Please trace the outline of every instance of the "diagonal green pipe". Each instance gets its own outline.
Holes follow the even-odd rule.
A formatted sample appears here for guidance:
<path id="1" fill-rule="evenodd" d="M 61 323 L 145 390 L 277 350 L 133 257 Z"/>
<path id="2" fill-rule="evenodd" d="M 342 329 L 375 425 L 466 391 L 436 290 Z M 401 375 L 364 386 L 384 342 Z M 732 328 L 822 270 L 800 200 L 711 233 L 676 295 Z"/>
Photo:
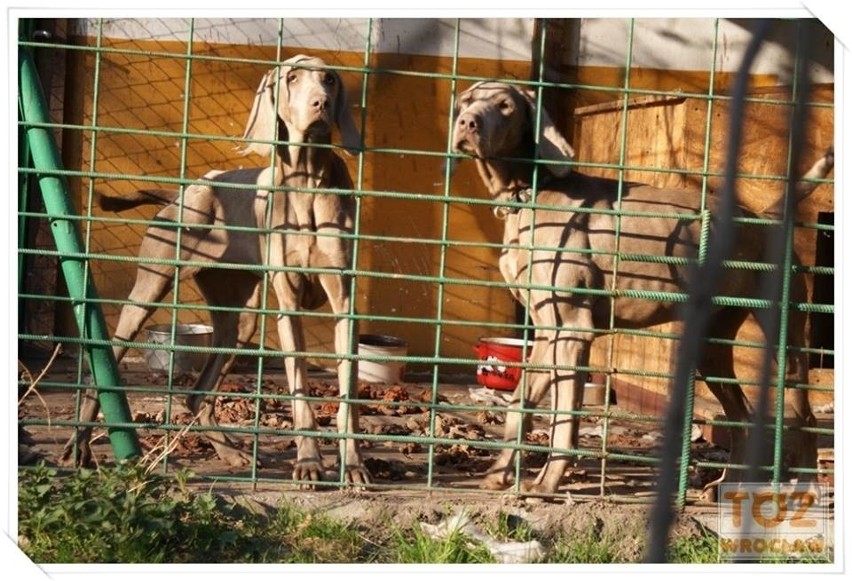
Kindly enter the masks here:
<path id="1" fill-rule="evenodd" d="M 62 167 L 57 145 L 47 125 L 49 121 L 46 103 L 30 51 L 22 48 L 19 52 L 19 108 L 27 141 L 57 248 L 60 253 L 60 262 L 87 357 L 107 426 L 131 423 L 130 409 L 124 393 L 119 389 L 121 385 L 118 367 L 109 344 L 106 324 L 99 303 L 95 288 L 87 274 L 84 258 L 78 258 L 84 251 L 73 217 L 75 213 L 66 181 L 61 173 Z M 116 459 L 123 460 L 142 454 L 134 429 L 126 427 L 108 427 L 108 433 Z M 101 344 L 93 344 L 88 341 L 93 340 Z"/>

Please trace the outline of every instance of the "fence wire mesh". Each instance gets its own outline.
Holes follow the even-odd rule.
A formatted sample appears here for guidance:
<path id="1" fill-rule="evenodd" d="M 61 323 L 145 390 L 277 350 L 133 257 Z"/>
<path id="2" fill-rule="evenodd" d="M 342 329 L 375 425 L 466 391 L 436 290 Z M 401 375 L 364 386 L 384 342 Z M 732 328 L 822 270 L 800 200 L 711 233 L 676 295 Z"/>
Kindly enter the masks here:
<path id="1" fill-rule="evenodd" d="M 51 172 L 66 181 L 76 211 L 66 216 L 81 232 L 82 252 L 54 246 L 37 183 L 46 172 L 20 157 L 19 274 L 20 427 L 36 444 L 25 456 L 59 463 L 65 441 L 82 427 L 92 428 L 93 462 L 115 460 L 104 435 L 112 419 L 78 420 L 92 379 L 85 351 L 92 346 L 126 346 L 117 392 L 126 396 L 133 416 L 118 425 L 136 431 L 143 452 L 166 472 L 188 466 L 201 478 L 250 483 L 305 484 L 295 472 L 297 449 L 306 438 L 318 438 L 330 472 L 314 486 L 349 486 L 337 447 L 359 442 L 374 489 L 481 493 L 481 478 L 501 450 L 514 450 L 510 491 L 517 495 L 549 457 L 566 457 L 577 464 L 546 496 L 646 502 L 655 495 L 658 474 L 666 475 L 660 497 L 698 503 L 723 470 L 742 467 L 729 455 L 730 435 L 746 425 L 726 417 L 711 391 L 743 386 L 750 408 L 771 401 L 768 478 L 831 477 L 830 468 L 783 463 L 794 439 L 810 433 L 827 460 L 833 447 L 833 181 L 820 176 L 811 195 L 776 216 L 769 211 L 833 142 L 833 68 L 830 33 L 813 21 L 771 21 L 761 49 L 772 52 L 746 76 L 741 100 L 731 92 L 743 49 L 756 30 L 754 22 L 705 19 L 677 23 L 672 31 L 654 20 L 160 19 L 45 20 L 22 32 L 18 50 L 34 53 L 49 109 L 49 128 L 60 147 L 63 168 Z M 332 139 L 351 176 L 352 188 L 300 182 L 263 188 L 279 195 L 352 196 L 354 212 L 347 228 L 300 230 L 316 247 L 325 239 L 344 241 L 352 251 L 347 266 L 269 261 L 282 225 L 259 221 L 198 226 L 189 193 L 203 183 L 254 192 L 258 183 L 235 184 L 208 171 L 276 167 L 276 156 L 243 156 L 238 151 L 260 79 L 298 53 L 320 56 L 339 76 L 361 141 L 350 156 Z M 528 215 L 532 233 L 565 207 L 537 198 L 549 185 L 549 166 L 536 162 L 528 199 L 490 199 L 470 156 L 455 152 L 452 138 L 459 93 L 477 82 L 503 80 L 533 92 L 534 127 L 543 127 L 544 110 L 575 149 L 572 171 L 617 180 L 618 203 L 609 209 L 587 204 L 572 209 L 577 225 L 606 215 L 613 225 L 612 247 L 504 240 L 497 214 Z M 792 223 L 776 261 L 753 260 L 747 251 L 721 256 L 717 265 L 728 272 L 770 274 L 781 294 L 708 295 L 698 310 L 709 317 L 713 307 L 758 312 L 774 309 L 780 321 L 767 341 L 753 318 L 736 334 L 686 336 L 699 348 L 736 350 L 735 365 L 696 375 L 695 364 L 679 360 L 680 328 L 664 321 L 640 328 L 619 319 L 617 305 L 632 299 L 669 311 L 691 305 L 689 292 L 621 282 L 642 265 L 677 270 L 716 259 L 703 240 L 697 259 L 637 251 L 621 231 L 624 220 L 695 222 L 726 221 L 706 201 L 735 174 L 738 201 L 756 214 L 729 222 L 764 239 L 778 223 Z M 535 257 L 515 281 L 506 282 L 497 265 L 508 251 L 610 263 L 610 284 L 571 287 L 535 276 Z M 353 297 L 342 312 L 278 304 L 270 274 L 293 281 L 297 275 L 341 278 Z M 540 334 L 597 335 L 587 361 L 499 361 L 487 339 L 514 339 L 513 351 L 524 353 Z M 603 325 L 532 324 L 536 302 L 516 303 L 511 296 L 570 296 L 609 305 Z M 66 292 L 59 266 L 67 260 L 82 261 L 98 296 L 82 300 L 103 313 L 112 338 L 102 341 L 80 333 L 72 318 L 81 301 Z M 702 192 L 701 209 L 638 211 L 619 207 L 636 181 Z M 557 380 L 587 374 L 582 406 L 527 405 L 529 377 L 543 370 Z M 248 344 L 195 344 L 177 331 L 229 318 L 256 313 L 260 321 Z M 166 225 L 150 205 L 112 213 L 98 206 L 99 195 L 126 196 L 138 189 L 176 190 L 178 218 Z M 214 389 L 200 390 L 219 426 L 205 426 L 187 405 L 205 355 L 236 357 L 235 367 Z M 260 242 L 260 262 L 187 254 L 199 233 Z M 204 268 L 220 293 L 252 276 L 261 284 L 255 303 L 209 306 L 197 281 L 181 275 Z M 121 309 L 151 309 L 146 325 L 165 329 L 166 344 L 144 332 L 137 337 L 113 337 Z M 141 302 L 129 295 L 138 271 L 158 270 L 174 281 L 170 295 Z M 515 398 L 531 429 L 502 434 L 511 389 L 490 389 L 495 381 L 518 381 L 512 370 L 526 370 Z M 767 344 L 780 346 L 779 365 L 802 353 L 812 369 L 795 381 L 766 371 Z M 174 231 L 171 256 L 145 257 L 138 253 L 145 231 Z M 237 469 L 220 459 L 208 442 L 227 432 L 248 462 Z M 791 400 L 807 392 L 818 421 L 804 428 L 789 427 Z M 282 360 L 309 360 L 307 390 L 291 394 Z M 360 365 L 356 391 L 339 394 L 337 369 L 350 360 Z M 306 337 L 293 348 L 282 347 L 278 330 L 292 314 Z M 554 426 L 574 418 L 578 446 L 554 447 Z M 297 400 L 308 403 L 317 423 L 306 431 L 290 407 Z M 360 426 L 339 431 L 339 407 L 360 408 Z M 808 337 L 790 335 L 789 315 L 810 317 Z M 682 395 L 666 423 L 668 394 L 678 378 Z M 738 156 L 726 148 L 734 128 L 743 135 Z M 284 121 L 267 143 L 299 144 L 281 133 Z M 19 142 L 38 123 L 19 120 Z M 285 96 L 283 78 L 274 82 L 276 106 Z M 790 286 L 807 285 L 806 298 L 790 296 Z M 334 338 L 338 319 L 347 327 L 346 339 Z M 743 39 L 733 52 L 722 43 L 729 38 Z M 807 112 L 797 130 L 794 111 Z M 793 33 L 811 27 L 808 40 Z"/>

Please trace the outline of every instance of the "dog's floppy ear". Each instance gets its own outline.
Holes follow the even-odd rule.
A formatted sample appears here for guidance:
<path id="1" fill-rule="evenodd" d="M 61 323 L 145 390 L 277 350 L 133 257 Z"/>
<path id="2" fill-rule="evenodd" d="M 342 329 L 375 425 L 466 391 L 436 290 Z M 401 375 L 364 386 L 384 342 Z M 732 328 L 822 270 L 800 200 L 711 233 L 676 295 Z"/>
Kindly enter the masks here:
<path id="1" fill-rule="evenodd" d="M 340 131 L 342 143 L 340 144 L 350 153 L 355 153 L 361 148 L 361 137 L 360 132 L 353 119 L 351 112 L 348 107 L 348 102 L 346 93 L 346 89 L 339 74 L 335 71 L 328 71 L 336 77 L 336 83 L 338 87 L 338 93 L 335 100 L 334 115 L 334 121 Z"/>
<path id="2" fill-rule="evenodd" d="M 532 91 L 518 90 L 528 102 L 528 105 L 530 127 L 534 129 L 536 125 L 538 113 L 540 113 L 540 127 L 541 133 L 538 145 L 538 153 L 539 159 L 561 162 L 568 162 L 573 161 L 575 153 L 572 147 L 555 126 L 545 109 L 537 110 L 535 95 Z M 561 164 L 548 164 L 547 169 L 557 177 L 563 177 L 571 172 L 571 165 Z"/>
<path id="3" fill-rule="evenodd" d="M 278 123 L 279 114 L 275 109 L 274 92 L 276 88 L 276 76 L 281 70 L 279 85 L 283 86 L 286 79 L 286 67 L 277 67 L 265 73 L 258 88 L 242 139 L 249 141 L 239 150 L 243 154 L 255 153 L 262 156 L 269 157 L 274 149 L 270 142 L 276 139 L 281 140 L 287 140 L 286 129 L 285 125 Z M 286 111 L 286 98 L 283 89 L 279 95 L 279 111 Z M 278 126 L 279 135 L 276 135 L 276 126 Z"/>

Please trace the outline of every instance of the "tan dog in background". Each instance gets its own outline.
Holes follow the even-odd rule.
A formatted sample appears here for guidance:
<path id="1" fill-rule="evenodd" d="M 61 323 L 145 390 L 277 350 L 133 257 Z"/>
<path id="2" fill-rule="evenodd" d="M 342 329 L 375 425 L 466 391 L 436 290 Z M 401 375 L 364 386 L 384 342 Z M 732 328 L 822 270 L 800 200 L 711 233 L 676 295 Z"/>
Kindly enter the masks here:
<path id="1" fill-rule="evenodd" d="M 551 427 L 552 452 L 528 492 L 555 493 L 572 457 L 566 450 L 577 450 L 579 418 L 592 341 L 598 331 L 609 329 L 611 316 L 616 328 L 642 328 L 677 320 L 680 303 L 651 297 L 686 292 L 690 267 L 678 259 L 693 259 L 698 249 L 701 219 L 676 219 L 665 215 L 700 215 L 700 192 L 661 188 L 584 175 L 570 170 L 574 151 L 543 111 L 538 111 L 531 95 L 517 86 L 494 82 L 479 82 L 459 95 L 452 139 L 453 151 L 474 156 L 481 179 L 493 200 L 510 204 L 495 208 L 495 214 L 505 220 L 503 251 L 498 265 L 515 298 L 527 307 L 536 329 L 527 371 L 525 407 L 533 409 L 550 389 L 554 411 Z M 730 421 L 747 422 L 752 411 L 739 384 L 711 380 L 734 377 L 733 346 L 723 340 L 732 340 L 749 313 L 747 309 L 715 305 L 708 334 L 724 342 L 708 343 L 698 368 Z M 760 288 L 758 271 L 730 268 L 718 286 L 718 295 L 754 298 Z M 765 231 L 759 227 L 740 228 L 732 261 L 766 262 Z M 499 490 L 512 484 L 514 449 L 504 449 L 489 470 L 482 486 Z M 504 440 L 514 443 L 521 427 L 528 430 L 530 414 L 520 411 L 523 382 L 516 391 L 506 421 Z M 809 432 L 798 432 L 795 452 L 798 467 L 816 468 L 816 436 Z M 788 390 L 798 427 L 815 426 L 807 389 Z M 798 385 L 807 385 L 808 355 L 793 348 L 788 354 L 788 374 Z M 789 311 L 789 344 L 805 346 L 805 312 Z M 730 463 L 741 464 L 745 457 L 746 429 L 733 429 Z M 512 204 L 531 200 L 533 159 L 541 160 L 535 211 Z M 833 153 L 829 151 L 806 177 L 824 178 L 833 168 Z M 790 301 L 807 301 L 804 280 L 799 276 L 791 278 Z M 806 195 L 817 184 L 800 184 L 798 195 Z M 712 213 L 719 203 L 711 194 L 706 201 Z M 536 141 L 534 128 L 540 117 L 541 137 Z M 616 208 L 624 212 L 617 226 Z M 614 299 L 605 291 L 617 290 Z M 739 215 L 752 215 L 742 208 Z"/>

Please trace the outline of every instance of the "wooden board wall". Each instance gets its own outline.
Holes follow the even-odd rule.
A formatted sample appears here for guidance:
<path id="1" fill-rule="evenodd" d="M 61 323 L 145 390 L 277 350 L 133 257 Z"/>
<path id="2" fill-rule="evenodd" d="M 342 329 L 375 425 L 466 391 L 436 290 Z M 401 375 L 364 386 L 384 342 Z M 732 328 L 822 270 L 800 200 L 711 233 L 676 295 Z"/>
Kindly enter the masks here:
<path id="1" fill-rule="evenodd" d="M 702 188 L 705 173 L 718 174 L 723 172 L 729 127 L 730 100 L 716 100 L 710 109 L 703 98 L 667 97 L 641 97 L 628 101 L 626 111 L 623 101 L 596 104 L 575 110 L 573 138 L 579 160 L 584 163 L 619 164 L 621 157 L 621 143 L 625 143 L 623 161 L 626 166 L 644 168 L 624 171 L 624 179 L 646 182 L 661 187 Z M 751 97 L 765 101 L 748 103 L 743 121 L 742 153 L 737 172 L 755 177 L 738 180 L 738 194 L 743 205 L 757 212 L 765 210 L 783 195 L 783 178 L 787 172 L 789 140 L 790 97 L 785 87 L 768 87 L 752 91 Z M 611 346 L 605 338 L 595 342 L 592 365 L 621 370 L 614 375 L 619 401 L 640 412 L 658 415 L 665 403 L 668 380 L 642 375 L 643 370 L 674 369 L 676 342 L 664 339 L 618 335 Z M 802 175 L 834 142 L 834 117 L 833 104 L 833 86 L 815 86 L 801 162 L 795 174 Z M 822 184 L 798 206 L 797 220 L 804 225 L 816 223 L 821 212 L 834 212 L 834 190 L 832 184 Z M 796 228 L 794 244 L 796 252 L 804 265 L 815 265 L 817 230 L 805 226 Z M 736 351 L 736 369 L 738 377 L 757 381 L 761 349 L 743 347 Z M 833 399 L 831 370 L 816 369 L 811 373 L 811 383 L 823 386 L 826 390 L 813 393 L 812 401 L 825 403 Z M 696 411 L 700 416 L 713 417 L 720 411 L 705 385 L 699 382 L 696 388 L 700 403 Z M 737 338 L 742 341 L 763 342 L 762 333 L 751 317 Z M 589 167 L 582 170 L 592 174 L 618 178 L 618 172 L 612 169 Z M 708 191 L 719 191 L 722 178 L 710 175 L 705 179 Z M 655 329 L 662 333 L 674 331 L 672 324 Z M 622 128 L 626 119 L 627 137 L 622 141 Z M 755 388 L 747 388 L 748 396 L 754 398 Z M 809 290 L 813 285 L 812 277 L 808 276 Z"/>

